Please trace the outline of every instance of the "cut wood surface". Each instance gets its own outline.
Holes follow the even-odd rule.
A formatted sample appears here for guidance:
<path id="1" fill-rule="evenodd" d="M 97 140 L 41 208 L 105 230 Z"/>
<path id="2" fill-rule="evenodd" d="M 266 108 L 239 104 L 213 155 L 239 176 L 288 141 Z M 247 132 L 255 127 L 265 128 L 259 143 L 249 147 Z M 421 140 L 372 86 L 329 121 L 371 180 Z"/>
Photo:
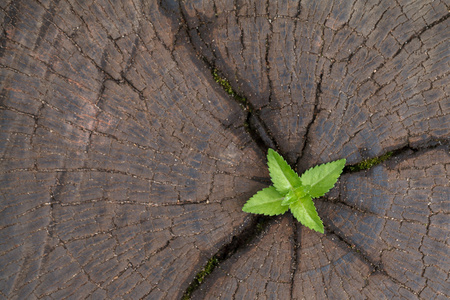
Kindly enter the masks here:
<path id="1" fill-rule="evenodd" d="M 192 299 L 377 299 L 390 298 L 447 299 L 450 295 L 449 199 L 450 195 L 449 2 L 441 1 L 129 1 L 23 0 L 0 2 L 0 192 L 0 299 L 180 299 L 194 278 L 212 256 L 220 252 L 220 264 L 192 294 Z M 300 225 L 290 214 L 270 219 L 261 232 L 259 218 L 241 211 L 246 200 L 260 189 L 270 184 L 265 157 L 267 147 L 275 147 L 300 173 L 313 165 L 342 158 L 352 165 L 394 150 L 392 158 L 366 171 L 346 171 L 334 190 L 315 202 L 326 227 L 323 236 Z M 231 87 L 223 89 L 225 80 Z"/>
<path id="2" fill-rule="evenodd" d="M 448 172 L 450 162 L 449 147 L 442 147 L 436 149 L 405 154 L 371 170 L 343 175 L 338 187 L 326 201 L 317 201 L 319 213 L 328 228 L 323 235 L 303 227 L 292 232 L 293 224 L 287 224 L 288 215 L 270 227 L 255 243 L 247 246 L 218 268 L 194 295 L 196 299 L 262 299 L 271 298 L 274 293 L 284 299 L 392 299 L 396 298 L 415 299 L 446 299 L 448 294 L 448 275 L 450 268 L 450 258 L 448 244 L 448 223 L 450 186 Z"/>
<path id="3" fill-rule="evenodd" d="M 192 39 L 202 55 L 221 70 L 235 88 L 245 94 L 267 126 L 282 152 L 293 163 L 301 156 L 300 167 L 305 168 L 318 163 L 346 157 L 348 163 L 355 163 L 366 157 L 378 156 L 390 149 L 396 149 L 406 146 L 428 145 L 435 139 L 448 138 L 449 119 L 448 114 L 448 42 L 449 36 L 448 3 L 437 1 L 406 1 L 402 4 L 392 1 L 241 1 L 233 9 L 229 1 L 218 2 L 207 1 L 187 1 L 183 7 Z"/>

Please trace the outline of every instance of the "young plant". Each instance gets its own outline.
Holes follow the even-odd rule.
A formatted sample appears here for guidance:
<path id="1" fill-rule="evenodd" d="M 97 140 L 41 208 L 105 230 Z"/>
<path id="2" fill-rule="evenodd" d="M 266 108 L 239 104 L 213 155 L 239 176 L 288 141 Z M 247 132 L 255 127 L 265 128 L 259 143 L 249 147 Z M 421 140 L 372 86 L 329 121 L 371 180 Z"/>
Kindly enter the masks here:
<path id="1" fill-rule="evenodd" d="M 275 150 L 269 149 L 267 154 L 269 171 L 273 186 L 263 189 L 250 198 L 243 207 L 244 212 L 267 215 L 271 216 L 285 213 L 289 209 L 297 220 L 305 226 L 319 232 L 324 233 L 323 223 L 317 213 L 312 199 L 320 197 L 327 193 L 335 184 L 341 173 L 346 163 L 346 159 L 342 159 L 313 167 L 308 170 L 299 176 Z"/>

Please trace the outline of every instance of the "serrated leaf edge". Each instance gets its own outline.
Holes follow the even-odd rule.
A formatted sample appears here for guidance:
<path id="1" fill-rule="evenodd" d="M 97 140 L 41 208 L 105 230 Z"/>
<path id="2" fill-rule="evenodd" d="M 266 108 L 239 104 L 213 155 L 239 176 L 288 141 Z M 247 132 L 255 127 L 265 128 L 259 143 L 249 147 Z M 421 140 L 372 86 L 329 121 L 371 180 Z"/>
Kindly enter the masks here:
<path id="1" fill-rule="evenodd" d="M 310 217 L 313 222 L 318 225 L 321 230 L 321 231 L 311 227 L 309 225 L 305 224 L 294 215 L 293 211 L 290 206 L 292 205 L 290 203 L 289 208 L 289 209 L 292 214 L 296 220 L 304 226 L 308 228 L 317 232 L 324 233 L 324 227 L 323 222 L 319 215 L 318 216 L 317 210 L 313 201 L 313 205 L 314 211 L 318 218 L 320 222 L 319 224 L 312 218 Z M 297 200 L 301 203 L 300 199 Z M 311 200 L 309 201 L 312 201 L 312 197 Z"/>
<path id="2" fill-rule="evenodd" d="M 344 165 L 341 169 L 332 187 L 331 187 L 325 192 L 322 195 L 318 196 L 312 196 L 310 193 L 309 195 L 314 199 L 321 197 L 330 191 L 335 185 L 342 173 L 344 168 L 345 168 L 346 158 L 338 160 L 329 162 L 328 163 L 320 164 L 316 166 L 312 167 L 307 170 L 300 176 L 300 180 L 302 180 L 302 177 L 309 172 L 315 170 L 315 169 L 323 167 L 327 165 L 335 163 L 340 161 L 344 161 Z M 327 175 L 331 173 L 331 172 L 327 174 Z M 311 186 L 313 186 L 312 184 Z"/>
<path id="3" fill-rule="evenodd" d="M 270 148 L 269 148 L 267 156 L 269 173 L 272 182 L 274 187 L 276 188 L 278 192 L 284 196 L 286 196 L 288 192 L 290 191 L 286 192 L 279 191 L 276 187 L 277 184 L 272 175 L 274 172 L 270 170 L 274 168 L 269 165 L 270 158 L 269 160 L 269 157 L 270 153 L 273 153 L 273 160 L 274 158 L 276 164 L 279 165 L 277 161 L 276 160 L 275 156 L 277 156 L 285 163 L 289 170 L 290 171 L 299 179 L 300 185 L 302 185 L 300 177 L 291 167 L 287 162 L 279 153 L 274 150 Z M 280 172 L 282 173 L 285 179 L 290 185 L 290 190 L 292 190 L 297 187 L 293 185 L 289 179 L 285 176 L 285 172 Z"/>
<path id="4" fill-rule="evenodd" d="M 243 212 L 255 214 L 260 214 L 268 216 L 272 216 L 284 214 L 290 208 L 286 206 L 282 206 L 283 208 L 286 207 L 286 208 L 283 212 L 279 213 L 274 213 L 274 214 L 262 212 L 262 213 L 257 212 L 259 213 L 244 210 L 248 203 L 257 195 L 262 192 L 264 191 L 262 190 L 268 189 L 271 187 L 275 188 L 274 186 L 270 186 L 266 188 L 262 188 L 264 189 L 257 191 L 252 197 L 249 198 L 243 206 L 242 209 Z M 274 199 L 273 198 L 273 202 L 280 201 L 280 199 L 284 199 L 284 196 L 282 196 L 282 197 Z M 280 205 L 281 207 L 281 204 Z"/>

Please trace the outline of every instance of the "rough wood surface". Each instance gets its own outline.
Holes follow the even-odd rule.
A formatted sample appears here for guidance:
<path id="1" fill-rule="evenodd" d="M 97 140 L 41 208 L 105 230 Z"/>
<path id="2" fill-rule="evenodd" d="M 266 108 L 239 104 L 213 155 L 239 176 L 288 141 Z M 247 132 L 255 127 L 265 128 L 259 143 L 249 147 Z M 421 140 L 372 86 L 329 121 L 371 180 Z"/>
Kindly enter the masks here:
<path id="1" fill-rule="evenodd" d="M 244 115 L 238 105 L 228 98 L 211 78 L 210 72 L 193 54 L 182 35 L 178 46 L 171 34 L 172 19 L 164 17 L 156 5 L 135 8 L 132 2 L 114 6 L 107 2 L 85 5 L 75 2 L 50 2 L 48 7 L 35 1 L 13 2 L 5 6 L 2 57 L 2 163 L 1 256 L 0 295 L 12 299 L 83 297 L 171 298 L 183 293 L 195 273 L 218 249 L 244 227 L 251 217 L 241 211 L 242 202 L 263 186 L 259 181 L 266 176 L 264 158 L 246 133 L 243 126 Z M 163 26 L 161 39 L 153 28 Z"/>
<path id="2" fill-rule="evenodd" d="M 355 163 L 364 158 L 377 156 L 389 150 L 403 147 L 429 144 L 436 139 L 447 138 L 450 125 L 448 100 L 446 106 L 439 102 L 448 98 L 448 42 L 449 36 L 448 3 L 437 1 L 341 1 L 239 1 L 233 6 L 232 1 L 205 1 L 186 2 L 183 7 L 190 32 L 197 49 L 224 73 L 234 87 L 242 92 L 254 106 L 283 152 L 292 163 L 302 156 L 301 168 L 305 168 L 317 163 L 346 157 L 349 163 Z"/>
<path id="3" fill-rule="evenodd" d="M 303 228 L 292 233 L 293 225 L 288 223 L 286 215 L 281 223 L 271 227 L 259 240 L 251 244 L 221 266 L 194 295 L 193 299 L 265 299 L 274 294 L 284 299 L 391 299 L 395 298 L 416 299 L 445 299 L 449 297 L 448 280 L 450 269 L 448 222 L 450 186 L 450 156 L 448 146 L 422 152 L 413 154 L 407 153 L 370 170 L 344 175 L 339 186 L 326 201 L 318 201 L 319 213 L 328 226 L 324 235 Z"/>
<path id="4" fill-rule="evenodd" d="M 177 1 L 98 0 L 94 1 L 61 0 L 53 1 L 0 1 L 0 299 L 83 299 L 87 298 L 178 299 L 211 256 L 232 246 L 238 251 L 226 258 L 192 296 L 196 298 L 251 299 L 325 299 L 366 298 L 445 299 L 450 297 L 449 282 L 450 263 L 448 239 L 450 160 L 449 3 L 444 1 Z M 247 244 L 236 244 L 252 232 L 256 217 L 240 211 L 245 200 L 269 183 L 262 140 L 275 147 L 300 171 L 319 163 L 345 157 L 350 165 L 392 150 L 398 150 L 390 160 L 367 171 L 344 174 L 338 187 L 316 204 L 327 228 L 324 236 L 305 229 L 288 215 L 271 220 L 267 228 Z M 247 112 L 214 81 L 211 71 L 216 68 L 253 110 Z"/>

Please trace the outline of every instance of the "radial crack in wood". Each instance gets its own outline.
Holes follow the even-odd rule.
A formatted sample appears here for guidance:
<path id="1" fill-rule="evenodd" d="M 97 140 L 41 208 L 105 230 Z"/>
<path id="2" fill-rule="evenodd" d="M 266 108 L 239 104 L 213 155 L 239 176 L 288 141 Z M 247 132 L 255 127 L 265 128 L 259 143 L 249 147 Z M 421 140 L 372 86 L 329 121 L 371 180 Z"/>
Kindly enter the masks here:
<path id="1" fill-rule="evenodd" d="M 12 18 L 15 23 L 5 22 L 1 62 L 2 94 L 1 126 L 2 138 L 1 190 L 2 202 L 0 214 L 1 250 L 0 295 L 18 299 L 81 297 L 175 298 L 182 293 L 199 267 L 235 234 L 243 230 L 251 217 L 240 210 L 245 200 L 262 187 L 261 178 L 268 177 L 262 154 L 241 125 L 246 117 L 237 104 L 227 98 L 211 78 L 209 71 L 182 39 L 179 44 L 174 44 L 175 19 L 161 14 L 155 2 L 146 7 L 125 2 L 117 6 L 107 2 L 84 3 L 54 2 L 48 7 L 39 2 L 25 1 L 7 6 L 5 18 Z"/>
<path id="2" fill-rule="evenodd" d="M 191 38 L 198 52 L 222 71 L 234 88 L 242 93 L 251 102 L 289 162 L 301 157 L 299 168 L 303 170 L 316 164 L 345 157 L 352 164 L 364 159 L 381 155 L 387 151 L 408 145 L 412 146 L 433 144 L 436 139 L 448 139 L 450 126 L 448 102 L 448 66 L 444 61 L 448 60 L 449 19 L 448 4 L 441 1 L 418 1 L 403 3 L 396 1 L 301 1 L 249 1 L 238 1 L 234 7 L 225 1 L 209 1 L 183 2 L 182 7 Z"/>
<path id="3" fill-rule="evenodd" d="M 338 199 L 334 202 L 324 202 L 321 211 L 328 225 L 349 243 L 361 251 L 368 261 L 378 266 L 385 274 L 423 299 L 436 295 L 450 297 L 448 274 L 450 270 L 450 264 L 448 238 L 448 218 L 449 212 L 450 178 L 449 174 L 450 160 L 449 148 L 446 146 L 414 154 L 408 153 L 388 161 L 368 171 L 343 176 L 340 182 Z"/>
<path id="4" fill-rule="evenodd" d="M 193 297 L 323 298 L 397 298 L 445 299 L 449 297 L 448 219 L 450 114 L 448 65 L 449 7 L 445 1 L 171 1 L 66 1 L 20 0 L 0 2 L 0 298 L 15 299 L 117 298 L 178 299 L 211 256 L 230 245 L 236 253 L 219 265 Z M 269 182 L 265 156 L 258 147 L 256 140 L 270 141 L 300 172 L 316 164 L 346 157 L 348 165 L 395 150 L 412 148 L 369 170 L 345 174 L 336 188 L 316 202 L 327 231 L 323 236 L 295 224 L 289 215 L 279 218 L 250 244 L 235 244 L 250 233 L 253 217 L 240 211 L 245 201 Z M 251 103 L 252 112 L 246 112 L 213 80 L 211 67 L 219 69 L 234 91 Z M 248 134 L 245 129 L 246 123 L 261 129 Z"/>
<path id="5" fill-rule="evenodd" d="M 193 299 L 240 299 L 244 298 L 259 299 L 269 298 L 274 295 L 284 299 L 385 299 L 400 298 L 409 299 L 448 298 L 450 294 L 448 288 L 448 274 L 450 270 L 448 238 L 448 197 L 450 190 L 448 170 L 450 161 L 449 147 L 442 147 L 414 154 L 406 153 L 368 171 L 344 175 L 329 201 L 318 200 L 318 209 L 328 228 L 323 235 L 303 227 L 297 232 L 291 231 L 295 227 L 284 218 L 256 241 L 248 245 L 213 272 L 204 285 L 193 295 Z M 271 273 L 292 274 L 290 263 L 294 256 L 292 251 L 297 248 L 297 264 L 293 270 L 292 296 L 289 292 L 287 277 L 273 277 Z M 289 252 L 290 259 L 285 260 Z"/>

